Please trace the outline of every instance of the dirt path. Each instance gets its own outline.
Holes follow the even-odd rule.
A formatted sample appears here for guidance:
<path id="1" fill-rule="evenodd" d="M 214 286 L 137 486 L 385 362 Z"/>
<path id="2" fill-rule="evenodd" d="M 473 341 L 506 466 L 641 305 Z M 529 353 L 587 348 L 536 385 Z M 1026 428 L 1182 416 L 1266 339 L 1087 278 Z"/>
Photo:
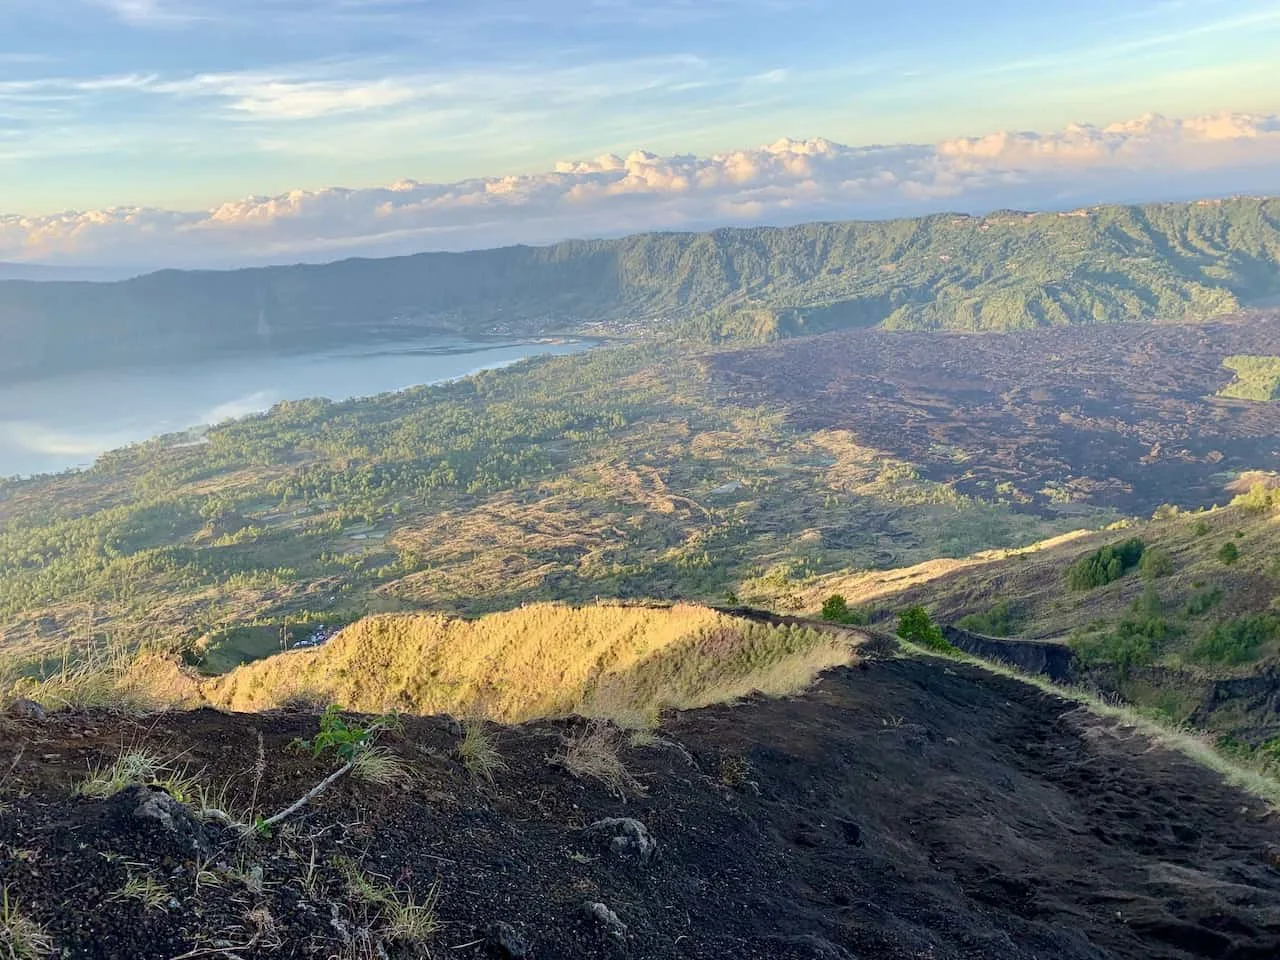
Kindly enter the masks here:
<path id="1" fill-rule="evenodd" d="M 241 957 L 360 957 L 350 931 L 379 925 L 343 882 L 338 858 L 348 858 L 368 875 L 424 898 L 434 884 L 443 928 L 422 948 L 391 942 L 388 957 L 504 957 L 493 923 L 508 923 L 533 958 L 780 958 L 784 960 L 1211 958 L 1280 957 L 1280 825 L 1275 816 L 1192 763 L 1025 685 L 947 662 L 895 660 L 834 671 L 803 697 L 694 711 L 670 717 L 660 734 L 671 743 L 624 747 L 622 755 L 647 792 L 622 799 L 547 762 L 575 722 L 540 723 L 499 732 L 499 747 L 508 765 L 492 786 L 472 783 L 451 754 L 457 736 L 444 719 L 412 719 L 389 743 L 417 772 L 414 783 L 391 789 L 344 782 L 287 831 L 245 844 L 208 830 L 200 869 L 221 879 L 198 886 L 190 838 L 143 830 L 112 802 L 74 799 L 69 790 L 88 765 L 139 744 L 178 756 L 209 783 L 234 779 L 232 797 L 247 798 L 260 730 L 268 763 L 259 794 L 263 807 L 277 808 L 320 779 L 326 766 L 287 749 L 290 738 L 314 732 L 314 716 L 226 716 L 207 711 L 124 723 L 99 716 L 65 716 L 0 727 L 0 772 L 20 748 L 23 756 L 0 784 L 0 878 L 70 957 L 151 959 L 203 948 Z M 645 861 L 582 829 L 605 817 L 636 817 L 658 843 L 658 855 Z M 106 902 L 133 873 L 160 880 L 171 899 L 150 910 L 133 901 Z M 615 934 L 583 913 L 583 901 L 606 904 L 626 927 Z M 271 919 L 271 937 L 259 931 L 263 909 Z"/>

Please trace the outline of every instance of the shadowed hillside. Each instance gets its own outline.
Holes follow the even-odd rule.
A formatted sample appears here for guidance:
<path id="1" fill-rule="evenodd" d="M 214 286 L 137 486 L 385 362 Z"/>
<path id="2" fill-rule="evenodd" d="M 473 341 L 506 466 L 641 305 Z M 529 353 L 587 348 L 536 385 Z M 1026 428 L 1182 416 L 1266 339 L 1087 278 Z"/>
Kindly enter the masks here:
<path id="1" fill-rule="evenodd" d="M 1280 200 L 1245 198 L 1194 203 L 1098 208 L 1067 214 L 938 215 L 914 220 L 811 224 L 787 228 L 728 229 L 696 234 L 656 233 L 605 241 L 574 241 L 555 245 L 223 272 L 163 272 L 111 284 L 0 281 L 0 370 L 11 375 L 52 368 L 195 358 L 214 352 L 309 348 L 348 340 L 403 337 L 438 329 L 478 335 L 610 330 L 628 334 L 678 332 L 711 339 L 765 339 L 873 323 L 901 329 L 1005 330 L 1065 324 L 1210 317 L 1266 300 L 1280 291 Z"/>

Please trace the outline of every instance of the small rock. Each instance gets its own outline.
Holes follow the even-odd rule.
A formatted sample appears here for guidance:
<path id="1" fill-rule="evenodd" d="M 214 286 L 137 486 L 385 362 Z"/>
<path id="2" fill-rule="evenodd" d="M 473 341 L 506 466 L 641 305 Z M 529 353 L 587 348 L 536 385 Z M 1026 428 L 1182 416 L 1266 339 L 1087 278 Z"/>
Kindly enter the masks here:
<path id="1" fill-rule="evenodd" d="M 526 960 L 532 956 L 531 949 L 527 941 L 508 923 L 499 921 L 491 924 L 485 929 L 485 948 L 487 953 L 498 960 Z"/>
<path id="2" fill-rule="evenodd" d="M 633 818 L 608 818 L 597 821 L 585 829 L 590 834 L 607 836 L 611 850 L 623 856 L 633 856 L 642 862 L 649 861 L 657 851 L 657 845 L 643 823 Z"/>
<path id="3" fill-rule="evenodd" d="M 164 790 L 145 786 L 132 786 L 124 789 L 111 798 L 110 805 L 113 809 L 128 813 L 133 819 L 155 823 L 166 833 L 176 838 L 185 846 L 196 851 L 208 851 L 210 844 L 204 826 L 197 820 L 191 810 Z"/>
<path id="4" fill-rule="evenodd" d="M 620 939 L 625 937 L 627 928 L 617 915 L 603 903 L 586 901 L 582 905 L 581 910 L 584 916 L 589 920 L 599 925 L 610 935 Z"/>
<path id="5" fill-rule="evenodd" d="M 42 721 L 46 719 L 47 713 L 42 705 L 35 701 L 27 699 L 17 699 L 9 705 L 7 712 L 10 717 L 23 720 Z"/>

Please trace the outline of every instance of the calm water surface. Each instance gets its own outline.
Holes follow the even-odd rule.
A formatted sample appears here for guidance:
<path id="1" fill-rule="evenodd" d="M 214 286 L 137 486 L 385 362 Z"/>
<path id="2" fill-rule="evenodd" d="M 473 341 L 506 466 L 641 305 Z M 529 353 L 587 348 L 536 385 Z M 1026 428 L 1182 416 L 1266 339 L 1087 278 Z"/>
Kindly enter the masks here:
<path id="1" fill-rule="evenodd" d="M 404 343 L 351 347 L 312 354 L 226 357 L 195 365 L 172 365 L 137 371 L 77 373 L 9 385 L 0 383 L 0 476 L 27 475 L 87 466 L 102 452 L 155 436 L 262 412 L 281 400 L 323 397 L 335 400 L 372 395 L 460 377 L 484 369 L 503 366 L 533 355 L 581 352 L 592 345 L 584 342 L 547 343 L 476 341 L 440 337 Z"/>

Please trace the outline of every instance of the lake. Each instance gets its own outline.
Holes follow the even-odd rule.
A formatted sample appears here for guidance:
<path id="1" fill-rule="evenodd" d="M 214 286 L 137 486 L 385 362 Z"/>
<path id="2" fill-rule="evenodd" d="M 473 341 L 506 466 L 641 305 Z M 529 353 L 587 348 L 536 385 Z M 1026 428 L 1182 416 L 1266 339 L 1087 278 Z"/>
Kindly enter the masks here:
<path id="1" fill-rule="evenodd" d="M 504 366 L 533 355 L 577 353 L 593 346 L 587 342 L 474 341 L 443 336 L 406 342 L 353 346 L 309 354 L 218 357 L 204 363 L 135 370 L 82 372 L 0 386 L 0 476 L 31 475 L 90 465 L 100 453 L 159 435 L 263 412 L 279 401 L 318 397 L 338 400 L 374 395 L 457 378 L 482 370 Z"/>

